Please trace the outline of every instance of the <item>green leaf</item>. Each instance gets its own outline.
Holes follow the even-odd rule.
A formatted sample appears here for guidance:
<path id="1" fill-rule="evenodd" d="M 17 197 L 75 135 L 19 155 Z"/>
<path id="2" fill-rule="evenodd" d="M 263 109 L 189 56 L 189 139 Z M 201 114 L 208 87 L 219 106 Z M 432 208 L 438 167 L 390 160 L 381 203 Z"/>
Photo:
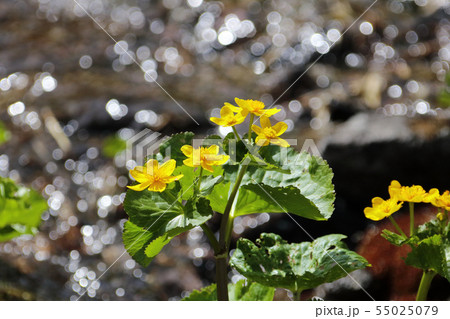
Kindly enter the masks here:
<path id="1" fill-rule="evenodd" d="M 202 179 L 200 190 L 200 194 L 203 196 L 209 195 L 212 192 L 213 188 L 223 180 L 223 176 L 221 175 L 214 177 L 213 175 L 209 175 L 207 176 L 203 176 Z"/>
<path id="2" fill-rule="evenodd" d="M 223 141 L 223 148 L 224 152 L 230 156 L 230 160 L 229 163 L 234 165 L 241 162 L 248 151 L 246 146 L 242 141 L 238 141 L 235 136 L 234 133 L 230 132 L 232 133 L 227 134 Z"/>
<path id="3" fill-rule="evenodd" d="M 193 196 L 195 185 L 198 185 L 199 169 L 182 165 L 177 167 L 173 174 L 176 175 L 183 174 L 183 178 L 180 179 L 179 182 L 181 186 L 182 198 L 183 200 L 187 200 Z M 200 194 L 203 196 L 210 194 L 215 186 L 223 180 L 223 168 L 220 166 L 214 166 L 214 173 L 204 170 L 203 172 L 202 181 L 200 190 Z"/>
<path id="4" fill-rule="evenodd" d="M 165 234 L 165 235 L 158 237 L 149 244 L 145 250 L 145 255 L 150 258 L 154 258 L 155 256 L 159 254 L 159 253 L 165 245 L 169 243 L 174 236 L 168 236 L 168 234 Z"/>
<path id="5" fill-rule="evenodd" d="M 151 232 L 147 231 L 143 228 L 136 225 L 129 221 L 124 224 L 123 239 L 124 245 L 129 254 L 141 265 L 146 266 L 150 263 L 152 259 L 145 254 L 145 250 L 152 240 L 154 236 Z"/>
<path id="6" fill-rule="evenodd" d="M 204 223 L 212 217 L 213 213 L 208 200 L 203 197 L 188 200 L 184 206 L 177 198 L 179 190 L 175 188 L 161 193 L 145 190 L 141 192 L 128 190 L 124 203 L 124 208 L 130 218 L 128 227 L 124 228 L 123 238 L 125 247 L 129 253 L 136 261 L 145 266 L 149 264 L 152 258 L 158 254 L 163 247 L 174 237 L 186 231 Z M 130 245 L 139 238 L 139 242 L 134 246 Z"/>
<path id="7" fill-rule="evenodd" d="M 207 196 L 205 197 L 210 200 L 211 206 L 213 210 L 222 214 L 223 214 L 226 206 L 230 189 L 230 182 L 224 183 L 222 180 L 222 182 L 218 184 L 214 187 L 212 192 Z"/>
<path id="8" fill-rule="evenodd" d="M 347 249 L 345 244 L 341 240 L 347 236 L 336 234 L 329 235 L 318 238 L 312 242 L 306 242 L 289 244 L 278 235 L 263 233 L 256 243 L 241 238 L 237 243 L 237 247 L 231 259 L 231 265 L 247 278 L 266 286 L 285 288 L 295 291 L 300 291 L 316 287 L 321 284 L 334 281 L 355 270 L 364 268 L 370 264 L 361 256 L 352 251 Z"/>
<path id="9" fill-rule="evenodd" d="M 176 168 L 173 174 L 174 175 L 184 174 L 183 175 L 183 176 L 179 181 L 181 188 L 182 200 L 186 200 L 192 197 L 194 191 L 196 180 L 197 177 L 198 179 L 198 169 L 196 172 L 193 167 L 189 167 L 184 165 L 181 165 Z"/>
<path id="10" fill-rule="evenodd" d="M 104 156 L 111 158 L 113 158 L 116 154 L 126 150 L 126 141 L 121 138 L 117 135 L 113 135 L 106 138 L 103 143 L 102 152 Z"/>
<path id="11" fill-rule="evenodd" d="M 162 193 L 158 192 L 153 192 L 146 190 L 140 192 L 129 189 L 126 194 L 124 202 L 124 208 L 130 218 L 130 221 L 143 228 L 152 227 L 156 230 L 166 224 L 174 218 L 179 218 L 177 217 L 184 215 L 183 206 L 179 200 L 177 200 L 177 193 L 173 190 L 166 190 Z"/>
<path id="12" fill-rule="evenodd" d="M 9 132 L 3 122 L 0 122 L 0 145 L 1 145 L 5 143 L 10 140 L 11 136 L 10 130 Z"/>
<path id="13" fill-rule="evenodd" d="M 434 219 L 424 224 L 420 225 L 419 225 L 415 235 L 417 238 L 417 240 L 422 240 L 433 236 L 437 234 L 442 234 L 446 233 L 446 229 L 438 219 Z"/>
<path id="14" fill-rule="evenodd" d="M 32 189 L 16 185 L 11 179 L 0 177 L 0 241 L 5 241 L 24 234 L 35 234 L 41 221 L 41 215 L 47 208 L 47 203 L 42 197 L 42 196 Z"/>
<path id="15" fill-rule="evenodd" d="M 445 86 L 438 95 L 438 102 L 441 106 L 446 107 L 450 107 L 450 72 L 447 72 L 445 80 L 446 84 L 446 88 Z"/>
<path id="16" fill-rule="evenodd" d="M 407 256 L 405 260 L 406 264 L 418 268 L 425 270 L 429 270 L 430 269 L 438 273 L 449 281 L 450 281 L 450 236 L 448 232 L 445 236 L 437 234 L 431 237 L 426 238 L 420 241 L 417 246 L 412 244 L 412 251 Z"/>
<path id="17" fill-rule="evenodd" d="M 190 295 L 182 299 L 182 301 L 217 301 L 217 297 L 216 284 L 212 284 L 212 285 L 205 287 L 200 290 L 193 290 L 190 294 Z"/>
<path id="18" fill-rule="evenodd" d="M 409 241 L 409 239 L 402 236 L 396 233 L 390 231 L 386 229 L 385 228 L 382 232 L 381 236 L 391 243 L 392 244 L 396 246 L 401 246 Z"/>
<path id="19" fill-rule="evenodd" d="M 184 132 L 182 133 L 174 134 L 162 143 L 159 148 L 159 152 L 162 156 L 162 158 L 168 157 L 177 161 L 177 165 L 182 165 L 186 157 L 181 151 L 181 147 L 185 145 L 192 145 L 192 141 L 195 135 L 194 133 L 190 132 Z"/>
<path id="20" fill-rule="evenodd" d="M 264 286 L 255 282 L 249 282 L 245 280 L 241 280 L 234 284 L 228 284 L 228 292 L 230 301 L 272 301 L 274 296 L 275 289 L 271 287 Z M 190 295 L 182 300 L 185 301 L 217 301 L 217 297 L 216 284 L 211 285 L 201 289 L 200 291 L 196 290 L 192 291 Z"/>
<path id="21" fill-rule="evenodd" d="M 243 192 L 239 197 L 235 215 L 238 216 L 248 214 L 255 212 L 266 212 L 279 213 L 288 212 L 307 218 L 315 220 L 323 220 L 323 217 L 317 207 L 307 198 L 301 194 L 299 189 L 293 186 L 281 187 L 271 187 L 262 183 L 260 184 L 249 184 L 242 187 L 249 192 Z"/>
<path id="22" fill-rule="evenodd" d="M 283 148 L 276 146 L 261 147 L 260 153 L 265 162 L 273 165 L 273 167 L 255 166 L 249 166 L 242 182 L 234 212 L 234 216 L 266 212 L 270 213 L 289 212 L 297 215 L 315 220 L 325 220 L 332 216 L 334 208 L 333 204 L 335 197 L 332 181 L 333 174 L 326 162 L 305 152 L 299 153 L 291 148 Z M 213 203 L 213 210 L 223 213 L 226 203 L 229 188 L 236 179 L 238 172 L 238 165 L 225 165 L 224 170 L 224 187 L 216 186 L 213 191 L 208 197 Z M 272 169 L 274 167 L 278 167 L 286 173 Z"/>
<path id="23" fill-rule="evenodd" d="M 275 288 L 265 286 L 255 282 L 249 282 L 245 280 L 241 280 L 234 284 L 228 284 L 229 296 L 229 300 L 234 301 L 272 301 L 275 293 Z"/>

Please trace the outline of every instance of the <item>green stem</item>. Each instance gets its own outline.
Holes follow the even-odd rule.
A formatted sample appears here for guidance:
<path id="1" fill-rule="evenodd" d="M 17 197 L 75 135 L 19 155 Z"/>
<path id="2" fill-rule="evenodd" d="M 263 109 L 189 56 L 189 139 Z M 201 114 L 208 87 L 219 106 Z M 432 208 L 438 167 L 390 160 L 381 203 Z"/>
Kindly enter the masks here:
<path id="1" fill-rule="evenodd" d="M 388 217 L 391 222 L 397 230 L 405 239 L 408 238 L 406 235 L 399 226 L 396 222 L 392 216 L 390 216 Z"/>
<path id="2" fill-rule="evenodd" d="M 171 202 L 171 204 L 176 204 L 174 203 L 178 201 L 180 197 L 176 198 L 176 197 L 172 195 L 170 191 L 166 191 L 168 192 L 164 192 L 164 195 L 168 197 Z"/>
<path id="3" fill-rule="evenodd" d="M 219 235 L 219 251 L 216 255 L 216 270 L 217 292 L 218 301 L 228 301 L 228 291 L 227 284 L 228 286 L 227 269 L 228 265 L 227 261 L 228 257 L 229 241 L 229 235 L 227 235 L 232 227 L 233 222 L 233 218 L 230 218 L 230 213 L 232 208 L 244 175 L 247 169 L 248 165 L 243 165 L 241 168 L 228 200 L 222 217 Z"/>
<path id="4" fill-rule="evenodd" d="M 248 141 L 250 145 L 251 143 L 252 139 L 251 135 L 252 137 L 252 128 L 251 128 L 253 124 L 254 119 L 254 115 L 255 114 L 251 113 L 250 118 L 249 126 L 248 137 Z"/>
<path id="5" fill-rule="evenodd" d="M 203 173 L 203 167 L 200 167 L 199 177 L 198 178 L 198 182 L 195 188 L 194 193 L 196 194 L 200 193 L 201 186 L 201 182 Z"/>
<path id="6" fill-rule="evenodd" d="M 237 140 L 240 142 L 242 142 L 242 141 L 235 127 L 233 125 L 232 127 L 233 131 Z"/>
<path id="7" fill-rule="evenodd" d="M 213 248 L 215 253 L 218 253 L 219 251 L 219 244 L 214 234 L 210 228 L 206 224 L 202 224 L 201 227 L 204 232 L 208 238 Z"/>
<path id="8" fill-rule="evenodd" d="M 228 247 L 230 246 L 231 236 L 233 228 L 234 222 L 234 208 L 230 213 L 228 225 L 227 230 L 225 236 L 225 241 L 226 247 Z"/>
<path id="9" fill-rule="evenodd" d="M 426 301 L 428 292 L 432 281 L 434 277 L 437 273 L 431 270 L 424 270 L 423 273 L 421 281 L 417 292 L 416 301 Z"/>
<path id="10" fill-rule="evenodd" d="M 412 202 L 409 203 L 410 215 L 410 236 L 411 238 L 414 234 L 414 203 Z"/>
<path id="11" fill-rule="evenodd" d="M 301 296 L 302 290 L 298 290 L 294 292 L 294 296 L 292 297 L 294 297 L 294 301 L 301 301 Z"/>

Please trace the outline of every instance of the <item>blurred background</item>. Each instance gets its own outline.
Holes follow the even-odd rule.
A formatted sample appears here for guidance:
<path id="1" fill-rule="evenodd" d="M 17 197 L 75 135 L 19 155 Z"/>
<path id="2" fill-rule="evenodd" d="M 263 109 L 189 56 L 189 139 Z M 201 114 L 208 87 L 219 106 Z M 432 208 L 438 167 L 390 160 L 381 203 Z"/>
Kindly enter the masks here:
<path id="1" fill-rule="evenodd" d="M 231 1 L 175 0 L 1 0 L 0 6 L 0 176 L 8 177 L 41 193 L 49 207 L 42 216 L 42 223 L 36 236 L 23 236 L 0 244 L 0 300 L 77 300 L 83 293 L 82 300 L 176 300 L 214 281 L 214 263 L 213 252 L 201 230 L 196 229 L 174 239 L 147 268 L 140 267 L 126 253 L 118 260 L 124 251 L 121 234 L 126 215 L 122 206 L 129 177 L 124 153 L 125 141 L 145 128 L 168 135 L 189 129 L 200 136 L 229 133 L 212 125 L 208 117 L 216 116 L 224 102 L 233 102 L 234 97 L 257 99 L 282 109 L 274 118 L 290 125 L 285 137 L 298 139 L 299 150 L 305 139 L 312 139 L 335 173 L 336 211 L 328 223 L 295 219 L 315 237 L 333 232 L 346 234 L 348 245 L 368 258 L 375 267 L 354 273 L 354 278 L 377 300 L 401 300 L 413 298 L 421 272 L 405 267 L 401 258 L 407 252 L 390 247 L 379 235 L 381 223 L 372 226 L 364 217 L 363 210 L 374 196 L 387 197 L 387 187 L 393 178 L 404 184 L 419 184 L 427 188 L 450 189 L 450 92 L 448 88 L 450 52 L 450 8 L 446 0 L 379 0 L 358 20 L 373 0 L 253 0 Z M 262 232 L 277 232 L 289 241 L 298 242 L 311 239 L 285 214 L 260 214 L 235 219 L 234 235 L 255 239 Z M 346 277 L 336 283 L 324 285 L 308 294 L 331 300 L 370 300 L 369 296 Z M 430 299 L 443 300 L 450 298 L 450 285 L 437 277 L 431 286 Z M 428 207 L 419 207 L 419 221 L 425 221 L 435 213 Z M 287 291 L 279 290 L 276 295 L 277 300 L 290 300 Z M 230 272 L 230 281 L 241 279 L 238 273 Z M 218 229 L 217 220 L 212 219 L 212 228 Z"/>

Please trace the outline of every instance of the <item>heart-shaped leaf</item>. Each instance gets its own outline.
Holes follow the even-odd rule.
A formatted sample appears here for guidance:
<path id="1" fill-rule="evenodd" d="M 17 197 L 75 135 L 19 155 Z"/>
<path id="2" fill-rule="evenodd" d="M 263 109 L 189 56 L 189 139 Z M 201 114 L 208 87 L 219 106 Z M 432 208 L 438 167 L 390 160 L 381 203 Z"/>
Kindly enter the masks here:
<path id="1" fill-rule="evenodd" d="M 125 224 L 123 236 L 124 245 L 132 257 L 141 264 L 145 266 L 149 264 L 152 258 L 158 254 L 163 247 L 174 237 L 186 231 L 204 223 L 212 217 L 213 213 L 208 200 L 203 197 L 188 200 L 183 206 L 178 197 L 179 187 L 170 190 L 168 189 L 161 193 L 153 192 L 146 190 L 141 192 L 128 190 L 124 203 L 124 208 L 130 218 L 129 222 Z"/>
<path id="2" fill-rule="evenodd" d="M 288 212 L 307 218 L 318 220 L 326 220 L 333 214 L 335 196 L 332 181 L 333 174 L 326 162 L 305 152 L 299 153 L 291 148 L 283 148 L 273 145 L 261 148 L 260 153 L 265 162 L 280 168 L 280 170 L 268 169 L 264 166 L 256 165 L 249 166 L 242 181 L 234 211 L 234 216 L 267 212 L 271 213 Z M 213 204 L 213 210 L 223 213 L 227 200 L 228 191 L 233 184 L 237 177 L 239 166 L 227 164 L 224 168 L 224 183 L 215 187 L 212 193 L 208 197 Z"/>
<path id="3" fill-rule="evenodd" d="M 345 244 L 341 240 L 347 236 L 336 234 L 332 234 L 318 238 L 312 242 L 306 242 L 289 244 L 278 235 L 262 233 L 256 244 L 246 239 L 239 239 L 237 247 L 231 259 L 231 265 L 247 278 L 266 286 L 285 288 L 295 291 L 310 289 L 327 282 L 331 282 L 345 276 L 352 271 L 368 267 L 368 262 L 361 256 L 352 251 L 347 249 Z"/>

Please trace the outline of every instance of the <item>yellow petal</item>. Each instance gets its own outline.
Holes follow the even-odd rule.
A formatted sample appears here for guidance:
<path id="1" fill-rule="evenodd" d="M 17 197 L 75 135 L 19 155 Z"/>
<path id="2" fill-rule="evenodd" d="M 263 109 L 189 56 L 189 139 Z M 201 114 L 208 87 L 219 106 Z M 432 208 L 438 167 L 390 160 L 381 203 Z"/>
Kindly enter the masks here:
<path id="1" fill-rule="evenodd" d="M 278 145 L 282 147 L 289 147 L 290 145 L 287 141 L 281 138 L 273 138 L 275 139 L 271 139 L 270 142 L 271 144 Z"/>
<path id="2" fill-rule="evenodd" d="M 168 184 L 169 183 L 176 181 L 180 179 L 185 175 L 181 174 L 180 175 L 172 176 L 163 177 L 161 180 L 163 182 Z"/>
<path id="3" fill-rule="evenodd" d="M 138 184 L 130 186 L 126 186 L 130 189 L 137 191 L 142 191 L 146 189 L 151 183 L 150 180 L 149 182 Z"/>
<path id="4" fill-rule="evenodd" d="M 161 176 L 168 176 L 172 175 L 173 171 L 174 171 L 176 166 L 176 161 L 173 159 L 171 159 L 166 162 L 159 168 L 158 175 Z"/>
<path id="5" fill-rule="evenodd" d="M 184 165 L 189 166 L 187 167 L 195 167 L 199 165 L 196 165 L 194 166 L 193 159 L 193 157 L 190 157 L 188 158 L 183 161 Z"/>
<path id="6" fill-rule="evenodd" d="M 400 188 L 402 187 L 400 183 L 396 180 L 393 180 L 390 185 L 390 187 L 396 188 Z"/>
<path id="7" fill-rule="evenodd" d="M 226 105 L 222 107 L 220 111 L 220 114 L 222 118 L 225 118 L 234 116 L 234 114 L 233 110 L 230 106 Z M 239 110 L 241 109 L 239 108 L 238 108 Z"/>
<path id="8" fill-rule="evenodd" d="M 247 101 L 242 99 L 236 98 L 235 97 L 235 101 L 237 105 L 243 109 L 248 110 L 248 105 Z"/>
<path id="9" fill-rule="evenodd" d="M 365 217 L 372 220 L 377 221 L 378 221 L 384 218 L 384 216 L 379 215 L 375 209 L 371 207 L 366 207 L 364 210 Z"/>
<path id="10" fill-rule="evenodd" d="M 249 111 L 245 109 L 242 109 L 240 113 L 238 114 L 244 118 L 244 121 L 246 117 L 249 113 Z"/>
<path id="11" fill-rule="evenodd" d="M 252 127 L 251 127 L 254 132 L 259 135 L 262 133 L 262 128 L 257 126 L 258 125 L 252 125 Z"/>
<path id="12" fill-rule="evenodd" d="M 218 154 L 219 150 L 219 146 L 217 145 L 213 145 L 209 146 L 206 150 L 205 148 L 205 154 L 211 154 L 215 155 Z"/>
<path id="13" fill-rule="evenodd" d="M 149 185 L 148 190 L 150 191 L 159 192 L 163 192 L 166 188 L 166 183 L 165 183 L 158 181 Z"/>
<path id="14" fill-rule="evenodd" d="M 393 197 L 397 196 L 398 192 L 400 191 L 402 187 L 400 183 L 397 180 L 393 180 L 388 188 L 389 193 L 391 197 Z"/>
<path id="15" fill-rule="evenodd" d="M 263 110 L 263 115 L 267 117 L 269 117 L 281 111 L 281 109 L 271 108 L 273 109 L 267 109 Z"/>
<path id="16" fill-rule="evenodd" d="M 223 155 L 207 154 L 205 154 L 204 161 L 211 162 L 219 161 L 222 160 L 223 156 Z"/>
<path id="17" fill-rule="evenodd" d="M 148 181 L 150 176 L 142 171 L 144 171 L 144 169 L 142 166 L 138 166 L 134 168 L 135 169 L 129 171 L 130 174 L 137 182 L 142 183 Z"/>
<path id="18" fill-rule="evenodd" d="M 281 135 L 282 134 L 287 130 L 288 126 L 285 122 L 279 122 L 273 126 L 273 128 L 277 134 L 277 136 Z"/>
<path id="19" fill-rule="evenodd" d="M 373 206 L 380 205 L 385 201 L 383 199 L 379 197 L 376 197 L 372 199 L 372 202 Z"/>
<path id="20" fill-rule="evenodd" d="M 151 175 L 155 175 L 155 172 L 157 172 L 159 167 L 159 165 L 158 161 L 154 159 L 150 159 L 146 164 L 147 174 Z"/>
<path id="21" fill-rule="evenodd" d="M 208 163 L 202 162 L 201 167 L 206 170 L 212 172 L 214 171 L 212 166 L 207 164 Z"/>
<path id="22" fill-rule="evenodd" d="M 226 107 L 230 108 L 233 112 L 238 113 L 242 111 L 242 108 L 238 107 L 235 106 L 227 102 L 225 102 L 224 105 L 224 107 Z"/>
<path id="23" fill-rule="evenodd" d="M 238 114 L 234 116 L 234 124 L 230 126 L 232 126 L 237 125 L 243 123 L 245 119 L 245 116 L 240 115 L 242 114 Z"/>
<path id="24" fill-rule="evenodd" d="M 214 165 L 222 165 L 226 163 L 229 159 L 229 156 L 227 155 L 221 155 L 221 158 L 214 161 L 213 164 Z"/>
<path id="25" fill-rule="evenodd" d="M 185 156 L 190 157 L 192 157 L 193 149 L 194 148 L 190 145 L 185 145 L 181 147 L 181 150 Z"/>
<path id="26" fill-rule="evenodd" d="M 263 114 L 260 118 L 261 127 L 264 128 L 268 128 L 272 127 L 270 121 L 268 117 L 264 115 Z"/>
<path id="27" fill-rule="evenodd" d="M 220 126 L 224 126 L 224 122 L 223 119 L 215 117 L 210 117 L 210 121 Z M 186 153 L 185 155 L 187 156 Z"/>
<path id="28" fill-rule="evenodd" d="M 255 140 L 255 143 L 259 146 L 267 146 L 269 144 L 269 140 L 267 139 L 263 136 L 257 136 Z"/>

